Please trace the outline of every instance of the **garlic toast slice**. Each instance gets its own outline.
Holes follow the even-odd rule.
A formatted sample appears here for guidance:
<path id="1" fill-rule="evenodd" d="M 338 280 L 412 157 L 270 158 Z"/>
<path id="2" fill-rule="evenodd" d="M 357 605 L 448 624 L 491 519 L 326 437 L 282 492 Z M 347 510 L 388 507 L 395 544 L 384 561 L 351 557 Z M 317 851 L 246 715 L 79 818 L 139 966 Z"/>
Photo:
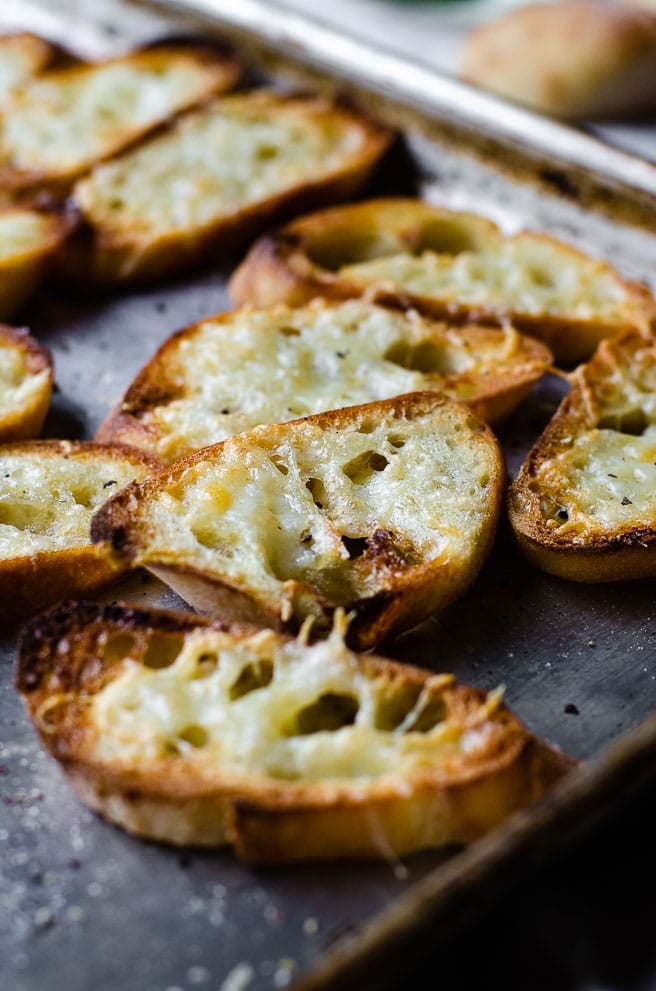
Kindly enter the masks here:
<path id="1" fill-rule="evenodd" d="M 89 523 L 94 511 L 104 503 L 111 493 L 136 478 L 144 478 L 158 467 L 156 462 L 141 452 L 117 445 L 103 445 L 87 442 L 40 440 L 0 445 L 0 629 L 12 627 L 20 620 L 61 598 L 89 593 L 108 583 L 124 570 L 104 550 L 93 545 L 89 536 Z"/>
<path id="2" fill-rule="evenodd" d="M 33 77 L 43 71 L 56 55 L 56 48 L 44 39 L 29 33 L 17 33 L 0 36 L 0 105 L 4 105 L 10 97 L 14 95 Z"/>
<path id="3" fill-rule="evenodd" d="M 256 90 L 219 99 L 184 117 L 166 132 L 94 171 L 91 176 L 76 185 L 73 193 L 87 226 L 86 237 L 80 237 L 62 268 L 66 277 L 100 284 L 151 279 L 186 269 L 214 251 L 233 251 L 263 230 L 266 225 L 304 210 L 345 198 L 363 184 L 391 140 L 390 131 L 325 98 L 287 96 L 266 90 Z"/>
<path id="4" fill-rule="evenodd" d="M 644 286 L 621 278 L 612 267 L 542 233 L 525 232 L 505 238 L 493 222 L 473 214 L 450 211 L 413 199 L 385 199 L 332 208 L 296 220 L 257 241 L 230 281 L 230 294 L 235 303 L 265 306 L 277 301 L 298 305 L 315 296 L 343 298 L 365 294 L 372 300 L 398 306 L 411 306 L 438 318 L 497 323 L 512 322 L 518 329 L 544 340 L 560 363 L 576 363 L 589 357 L 601 339 L 634 327 L 648 326 L 656 313 L 654 298 Z"/>
<path id="5" fill-rule="evenodd" d="M 551 364 L 551 354 L 544 345 L 511 329 L 470 326 L 455 328 L 423 318 L 415 312 L 402 313 L 355 299 L 341 303 L 316 302 L 296 309 L 281 305 L 265 310 L 244 309 L 214 316 L 177 333 L 167 340 L 137 376 L 116 409 L 100 427 L 96 439 L 130 443 L 168 464 L 193 451 L 264 423 L 276 423 L 335 408 L 354 405 L 415 391 L 440 390 L 453 399 L 466 402 L 481 418 L 494 423 L 510 413 Z"/>
<path id="6" fill-rule="evenodd" d="M 526 459 L 509 492 L 508 509 L 511 522 L 522 550 L 535 565 L 549 572 L 575 581 L 598 582 L 646 577 L 656 575 L 656 340 L 633 332 L 615 340 L 603 342 L 593 358 L 574 372 L 570 391 Z"/>
<path id="7" fill-rule="evenodd" d="M 9 320 L 27 302 L 51 269 L 55 257 L 69 235 L 75 222 L 73 215 L 65 210 L 41 210 L 10 206 L 0 209 L 0 320 Z"/>
<path id="8" fill-rule="evenodd" d="M 133 52 L 104 62 L 71 66 L 46 72 L 21 88 L 0 115 L 0 188 L 15 194 L 47 189 L 59 193 L 68 191 L 76 178 L 89 171 L 94 164 L 116 154 L 176 114 L 233 85 L 238 76 L 239 68 L 234 58 L 209 46 L 194 44 L 168 44 Z"/>
<path id="9" fill-rule="evenodd" d="M 41 430 L 50 405 L 53 383 L 53 361 L 49 350 L 33 338 L 25 328 L 15 328 L 0 324 L 0 443 L 36 437 Z"/>
<path id="10" fill-rule="evenodd" d="M 531 734 L 502 702 L 500 692 L 487 693 L 456 683 L 455 678 L 371 655 L 356 655 L 346 648 L 340 621 L 327 640 L 311 643 L 265 630 L 226 628 L 193 615 L 86 603 L 63 603 L 31 621 L 21 632 L 16 683 L 45 748 L 58 760 L 83 801 L 112 822 L 137 835 L 177 845 L 229 846 L 249 863 L 342 858 L 387 858 L 454 843 L 468 844 L 547 792 L 575 763 Z"/>
<path id="11" fill-rule="evenodd" d="M 467 408 L 436 393 L 415 393 L 394 399 L 331 411 L 280 425 L 262 426 L 189 456 L 141 484 L 130 485 L 92 517 L 91 539 L 112 548 L 118 563 L 147 567 L 197 609 L 228 619 L 283 629 L 313 615 L 319 629 L 328 626 L 337 606 L 357 613 L 349 631 L 352 645 L 364 649 L 413 626 L 462 594 L 475 578 L 494 540 L 505 470 L 496 437 Z"/>

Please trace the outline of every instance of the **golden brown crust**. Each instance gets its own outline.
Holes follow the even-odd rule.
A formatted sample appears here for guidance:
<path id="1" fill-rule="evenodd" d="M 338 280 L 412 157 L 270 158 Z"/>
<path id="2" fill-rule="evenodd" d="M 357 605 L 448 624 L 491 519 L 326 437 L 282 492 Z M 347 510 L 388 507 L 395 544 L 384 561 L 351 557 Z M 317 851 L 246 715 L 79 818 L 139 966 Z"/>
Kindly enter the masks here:
<path id="1" fill-rule="evenodd" d="M 381 199 L 324 210 L 296 220 L 258 240 L 230 280 L 229 291 L 234 303 L 267 306 L 279 301 L 297 306 L 319 295 L 328 299 L 343 299 L 366 294 L 371 301 L 402 308 L 413 307 L 433 317 L 451 321 L 503 324 L 509 321 L 520 330 L 543 340 L 559 362 L 570 364 L 588 359 L 601 339 L 651 322 L 656 312 L 654 298 L 644 285 L 624 280 L 609 267 L 546 235 L 529 232 L 515 236 L 536 247 L 556 250 L 564 262 L 572 265 L 592 263 L 614 285 L 614 293 L 623 300 L 619 314 L 609 318 L 599 311 L 585 317 L 565 313 L 527 311 L 499 300 L 487 301 L 481 296 L 474 303 L 435 292 L 412 292 L 388 279 L 377 283 L 354 281 L 339 271 L 342 266 L 398 254 L 421 255 L 424 251 L 445 257 L 463 252 L 493 251 L 495 245 L 512 244 L 513 238 L 503 238 L 494 223 L 476 215 L 450 211 L 413 199 Z"/>
<path id="2" fill-rule="evenodd" d="M 656 344 L 652 336 L 631 333 L 612 341 L 603 341 L 593 358 L 573 373 L 571 389 L 527 457 L 508 493 L 508 513 L 519 545 L 526 557 L 543 570 L 573 581 L 600 582 L 640 578 L 656 575 L 656 510 L 651 504 L 651 485 L 648 474 L 656 458 L 650 436 L 652 417 L 651 398 L 656 381 Z"/>
<path id="3" fill-rule="evenodd" d="M 128 486 L 92 517 L 91 540 L 111 547 L 119 562 L 147 567 L 196 607 L 210 613 L 283 629 L 312 614 L 319 624 L 330 623 L 336 604 L 356 613 L 349 631 L 349 643 L 362 650 L 415 625 L 462 594 L 476 576 L 493 544 L 505 477 L 503 458 L 492 431 L 460 405 L 439 394 L 424 392 L 323 413 L 279 425 L 267 425 L 189 455 L 145 482 Z M 159 495 L 173 489 L 178 497 L 197 469 L 230 462 L 237 455 L 244 464 L 253 452 L 265 451 L 274 464 L 280 450 L 302 450 L 324 434 L 336 446 L 340 435 L 367 436 L 383 425 L 388 425 L 392 444 L 403 448 L 416 420 L 421 425 L 425 419 L 438 430 L 460 432 L 462 449 L 480 456 L 485 465 L 480 482 L 472 476 L 470 484 L 482 488 L 472 492 L 472 498 L 485 499 L 485 508 L 473 523 L 479 535 L 471 548 L 453 553 L 420 551 L 399 520 L 393 531 L 375 522 L 379 513 L 390 513 L 361 495 L 353 500 L 364 499 L 368 510 L 349 509 L 355 521 L 338 518 L 323 524 L 343 535 L 355 526 L 366 533 L 338 563 L 328 552 L 312 553 L 311 578 L 280 573 L 275 590 L 261 588 L 249 573 L 236 577 L 221 569 L 221 561 L 199 563 L 197 542 L 178 547 L 155 547 L 164 538 L 147 514 Z M 337 565 L 343 576 L 339 595 L 352 588 L 353 600 L 345 602 L 332 601 L 337 594 L 332 569 Z M 288 482 L 306 496 L 316 478 L 295 479 L 296 467 Z M 262 511 L 275 520 L 275 512 L 263 495 Z M 323 457 L 339 459 L 340 454 L 327 449 Z M 407 475 L 407 486 L 417 485 L 417 474 L 411 482 Z M 455 464 L 458 446 L 450 447 Z M 439 516 L 439 500 L 434 507 Z"/>
<path id="4" fill-rule="evenodd" d="M 479 733 L 475 747 L 443 751 L 407 774 L 391 770 L 380 778 L 329 777 L 288 780 L 248 770 L 236 771 L 218 761 L 197 763 L 197 754 L 174 752 L 132 760 L 98 755 L 99 732 L 89 705 L 124 669 L 125 663 L 153 665 L 153 653 L 164 640 L 169 665 L 193 630 L 227 630 L 195 616 L 134 609 L 123 605 L 101 606 L 85 603 L 62 603 L 24 627 L 20 637 L 16 683 L 45 747 L 60 763 L 85 802 L 112 821 L 139 835 L 176 844 L 232 845 L 239 857 L 254 863 L 341 857 L 391 857 L 454 842 L 467 843 L 500 823 L 507 815 L 544 795 L 575 762 L 531 735 L 509 710 L 481 692 L 416 667 L 369 655 L 350 655 L 346 662 L 353 675 L 383 686 L 383 699 L 405 698 L 404 707 L 429 690 L 434 712 L 421 734 L 443 725 L 457 736 L 466 726 Z M 232 641 L 238 649 L 254 635 L 252 629 L 231 628 Z M 273 658 L 291 640 L 270 635 L 266 648 Z"/>
<path id="5" fill-rule="evenodd" d="M 453 327 L 414 315 L 407 317 L 363 302 L 331 303 L 317 300 L 306 307 L 295 309 L 278 305 L 266 311 L 240 310 L 209 317 L 170 336 L 147 363 L 97 430 L 96 439 L 124 443 L 140 448 L 168 464 L 202 447 L 262 423 L 283 421 L 327 409 L 385 397 L 381 383 L 388 373 L 387 394 L 434 389 L 465 403 L 482 419 L 491 424 L 499 423 L 514 410 L 531 387 L 551 366 L 552 356 L 545 344 L 511 330 L 479 326 Z M 292 390 L 272 391 L 271 382 L 280 380 L 282 369 L 287 382 L 304 375 L 304 396 L 296 398 L 295 409 L 288 406 Z M 341 360 L 333 373 L 325 362 L 319 375 L 307 365 L 312 347 L 317 364 L 328 340 Z M 248 340 L 249 354 L 260 349 L 259 368 L 268 370 L 265 377 L 237 373 L 250 366 L 244 359 L 244 340 Z M 375 341 L 371 328 L 374 320 L 382 335 Z M 400 371 L 407 371 L 404 388 L 398 388 Z M 224 397 L 225 409 L 217 408 L 217 395 Z M 361 373 L 367 360 L 371 371 L 369 378 Z M 332 315 L 329 334 L 326 329 L 326 318 Z M 337 328 L 344 328 L 343 339 L 337 336 Z M 233 372 L 230 386 L 225 380 Z"/>
<path id="6" fill-rule="evenodd" d="M 0 408 L 0 443 L 36 437 L 40 432 L 49 409 L 53 384 L 53 362 L 51 353 L 46 346 L 38 342 L 32 337 L 27 328 L 16 328 L 0 324 L 0 351 L 7 349 L 15 352 L 23 366 L 23 378 L 39 380 L 38 388 L 16 405 L 9 408 Z"/>
<path id="7" fill-rule="evenodd" d="M 89 594 L 108 584 L 125 570 L 101 548 L 93 546 L 90 541 L 85 546 L 77 543 L 51 550 L 40 550 L 32 554 L 20 548 L 14 553 L 8 541 L 0 557 L 0 629 L 12 629 L 28 616 L 62 598 Z M 110 456 L 134 467 L 134 474 L 142 477 L 157 470 L 160 464 L 142 452 L 120 445 L 51 440 L 37 440 L 4 444 L 0 448 L 0 459 L 22 457 L 31 465 L 40 465 L 43 476 L 47 478 L 48 466 L 60 458 L 90 463 Z M 54 494 L 52 501 L 56 520 L 57 512 Z M 5 493 L 5 501 L 10 502 L 11 496 Z"/>
<path id="8" fill-rule="evenodd" d="M 64 163 L 47 167 L 20 165 L 20 143 L 15 147 L 2 139 L 2 130 L 11 125 L 12 141 L 16 141 L 17 123 L 27 107 L 27 118 L 23 125 L 28 131 L 35 113 L 29 85 L 16 95 L 0 118 L 0 185 L 7 193 L 24 198 L 45 191 L 61 196 L 66 195 L 77 178 L 86 173 L 96 164 L 116 155 L 171 120 L 178 114 L 215 94 L 229 89 L 236 83 L 241 70 L 236 58 L 225 50 L 212 45 L 190 42 L 157 45 L 98 63 L 69 65 L 46 72 L 34 84 L 39 85 L 43 82 L 54 89 L 61 84 L 64 93 L 78 84 L 82 87 L 106 66 L 137 65 L 157 73 L 179 59 L 192 60 L 199 78 L 186 99 L 180 98 L 145 121 L 129 124 L 115 122 L 113 134 L 107 127 L 102 149 L 81 157 L 73 164 Z M 62 114 L 62 106 L 57 103 L 55 113 Z"/>
<path id="9" fill-rule="evenodd" d="M 564 4 L 536 3 L 509 12 L 472 32 L 466 41 L 462 57 L 461 74 L 464 79 L 501 96 L 544 112 L 571 119 L 620 117 L 652 110 L 656 102 L 651 82 L 656 66 L 656 17 L 623 7 L 619 4 L 599 3 L 594 0 L 570 0 Z"/>

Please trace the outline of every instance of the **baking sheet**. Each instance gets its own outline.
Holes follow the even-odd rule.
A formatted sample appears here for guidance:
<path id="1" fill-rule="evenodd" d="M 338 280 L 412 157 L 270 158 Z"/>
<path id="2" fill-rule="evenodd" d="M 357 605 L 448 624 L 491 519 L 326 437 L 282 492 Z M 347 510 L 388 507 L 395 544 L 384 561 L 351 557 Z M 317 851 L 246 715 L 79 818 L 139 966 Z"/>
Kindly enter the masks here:
<path id="1" fill-rule="evenodd" d="M 488 892 L 512 876 L 512 865 L 543 856 L 601 811 L 606 801 L 645 779 L 656 748 L 656 727 L 644 723 L 638 740 L 628 737 L 656 707 L 654 582 L 589 587 L 573 585 L 534 571 L 520 560 L 504 528 L 494 553 L 474 587 L 462 600 L 415 632 L 385 647 L 390 655 L 454 673 L 462 680 L 489 688 L 505 683 L 508 702 L 533 730 L 578 757 L 593 762 L 587 778 L 569 782 L 563 794 L 466 853 L 450 857 L 431 853 L 387 864 L 309 865 L 254 870 L 236 863 L 229 853 L 181 852 L 133 840 L 79 806 L 53 762 L 43 755 L 12 686 L 14 640 L 3 641 L 0 653 L 0 950 L 6 984 L 16 991 L 156 990 L 203 987 L 233 991 L 301 985 L 347 987 L 347 975 L 358 975 L 358 987 L 390 987 L 404 939 L 435 941 L 449 930 L 445 911 L 464 890 Z M 52 437 L 91 437 L 99 422 L 158 344 L 177 328 L 227 307 L 224 271 L 209 271 L 167 287 L 86 302 L 50 288 L 25 314 L 25 320 L 54 353 L 58 389 L 45 431 Z M 387 172 L 388 191 L 417 178 L 418 191 L 432 201 L 486 213 L 510 231 L 527 225 L 549 231 L 615 263 L 627 275 L 656 283 L 656 237 L 581 209 L 573 199 L 550 196 L 438 140 L 408 116 L 407 157 Z M 561 380 L 547 377 L 501 433 L 511 475 L 564 392 Z M 90 22 L 80 25 L 99 53 L 142 38 L 149 21 L 118 4 L 122 14 L 111 21 L 109 33 Z M 106 598 L 173 606 L 181 602 L 156 581 L 138 575 L 111 589 Z M 70 24 L 59 24 L 63 37 L 71 35 Z M 153 34 L 161 33 L 162 19 L 153 21 Z"/>

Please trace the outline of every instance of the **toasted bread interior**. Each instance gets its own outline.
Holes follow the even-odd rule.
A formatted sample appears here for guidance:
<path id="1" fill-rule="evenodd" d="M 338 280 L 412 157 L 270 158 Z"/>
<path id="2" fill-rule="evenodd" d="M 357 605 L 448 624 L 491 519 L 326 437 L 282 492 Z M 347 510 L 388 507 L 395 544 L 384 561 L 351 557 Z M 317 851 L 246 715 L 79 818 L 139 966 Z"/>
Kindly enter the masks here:
<path id="1" fill-rule="evenodd" d="M 99 429 L 98 439 L 123 441 L 148 451 L 166 463 L 262 423 L 281 422 L 322 411 L 429 389 L 440 389 L 452 398 L 466 402 L 482 415 L 501 409 L 506 415 L 533 382 L 546 371 L 552 358 L 546 347 L 517 333 L 513 328 L 453 327 L 424 319 L 414 312 L 406 314 L 356 300 L 334 305 L 318 301 L 305 308 L 278 307 L 260 311 L 244 310 L 212 318 L 177 334 L 166 343 L 129 388 L 118 409 Z"/>

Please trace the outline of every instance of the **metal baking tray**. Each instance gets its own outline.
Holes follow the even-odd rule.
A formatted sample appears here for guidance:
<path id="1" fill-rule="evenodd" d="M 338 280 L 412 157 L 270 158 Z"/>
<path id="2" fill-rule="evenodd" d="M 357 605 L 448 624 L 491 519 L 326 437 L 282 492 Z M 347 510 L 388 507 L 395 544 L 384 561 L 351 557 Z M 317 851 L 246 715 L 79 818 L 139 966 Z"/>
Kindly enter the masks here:
<path id="1" fill-rule="evenodd" d="M 552 856 L 656 775 L 656 669 L 653 664 L 656 616 L 652 581 L 581 587 L 544 575 L 521 561 L 504 526 L 494 552 L 473 588 L 458 602 L 416 631 L 387 645 L 383 653 L 454 673 L 462 680 L 490 689 L 504 683 L 509 704 L 534 731 L 585 762 L 547 800 L 517 816 L 465 851 L 430 852 L 392 863 L 311 864 L 253 870 L 224 852 L 183 852 L 133 839 L 83 809 L 39 745 L 12 686 L 14 639 L 0 644 L 0 952 L 4 982 L 15 991 L 167 991 L 350 988 L 395 988 L 410 951 L 416 962 L 523 872 Z M 311 85 L 347 94 L 403 129 L 404 139 L 374 184 L 375 192 L 414 191 L 434 202 L 486 213 L 508 232 L 525 226 L 548 231 L 613 262 L 629 277 L 643 279 L 656 288 L 655 171 L 651 166 L 584 134 L 514 109 L 409 63 L 258 0 L 178 0 L 176 10 L 195 8 L 194 27 L 227 33 L 261 75 L 280 85 Z M 162 340 L 179 327 L 227 307 L 226 270 L 210 270 L 160 288 L 83 301 L 51 286 L 36 299 L 23 318 L 54 353 L 58 389 L 46 427 L 49 437 L 91 437 L 103 416 Z M 0 28 L 24 25 L 96 57 L 191 25 L 189 21 L 111 0 L 85 5 L 85 17 L 73 21 L 55 0 L 43 6 L 10 0 L 0 9 Z M 511 477 L 567 387 L 558 377 L 547 377 L 500 433 Z M 177 607 L 181 601 L 152 579 L 137 573 L 108 591 L 106 598 Z"/>

